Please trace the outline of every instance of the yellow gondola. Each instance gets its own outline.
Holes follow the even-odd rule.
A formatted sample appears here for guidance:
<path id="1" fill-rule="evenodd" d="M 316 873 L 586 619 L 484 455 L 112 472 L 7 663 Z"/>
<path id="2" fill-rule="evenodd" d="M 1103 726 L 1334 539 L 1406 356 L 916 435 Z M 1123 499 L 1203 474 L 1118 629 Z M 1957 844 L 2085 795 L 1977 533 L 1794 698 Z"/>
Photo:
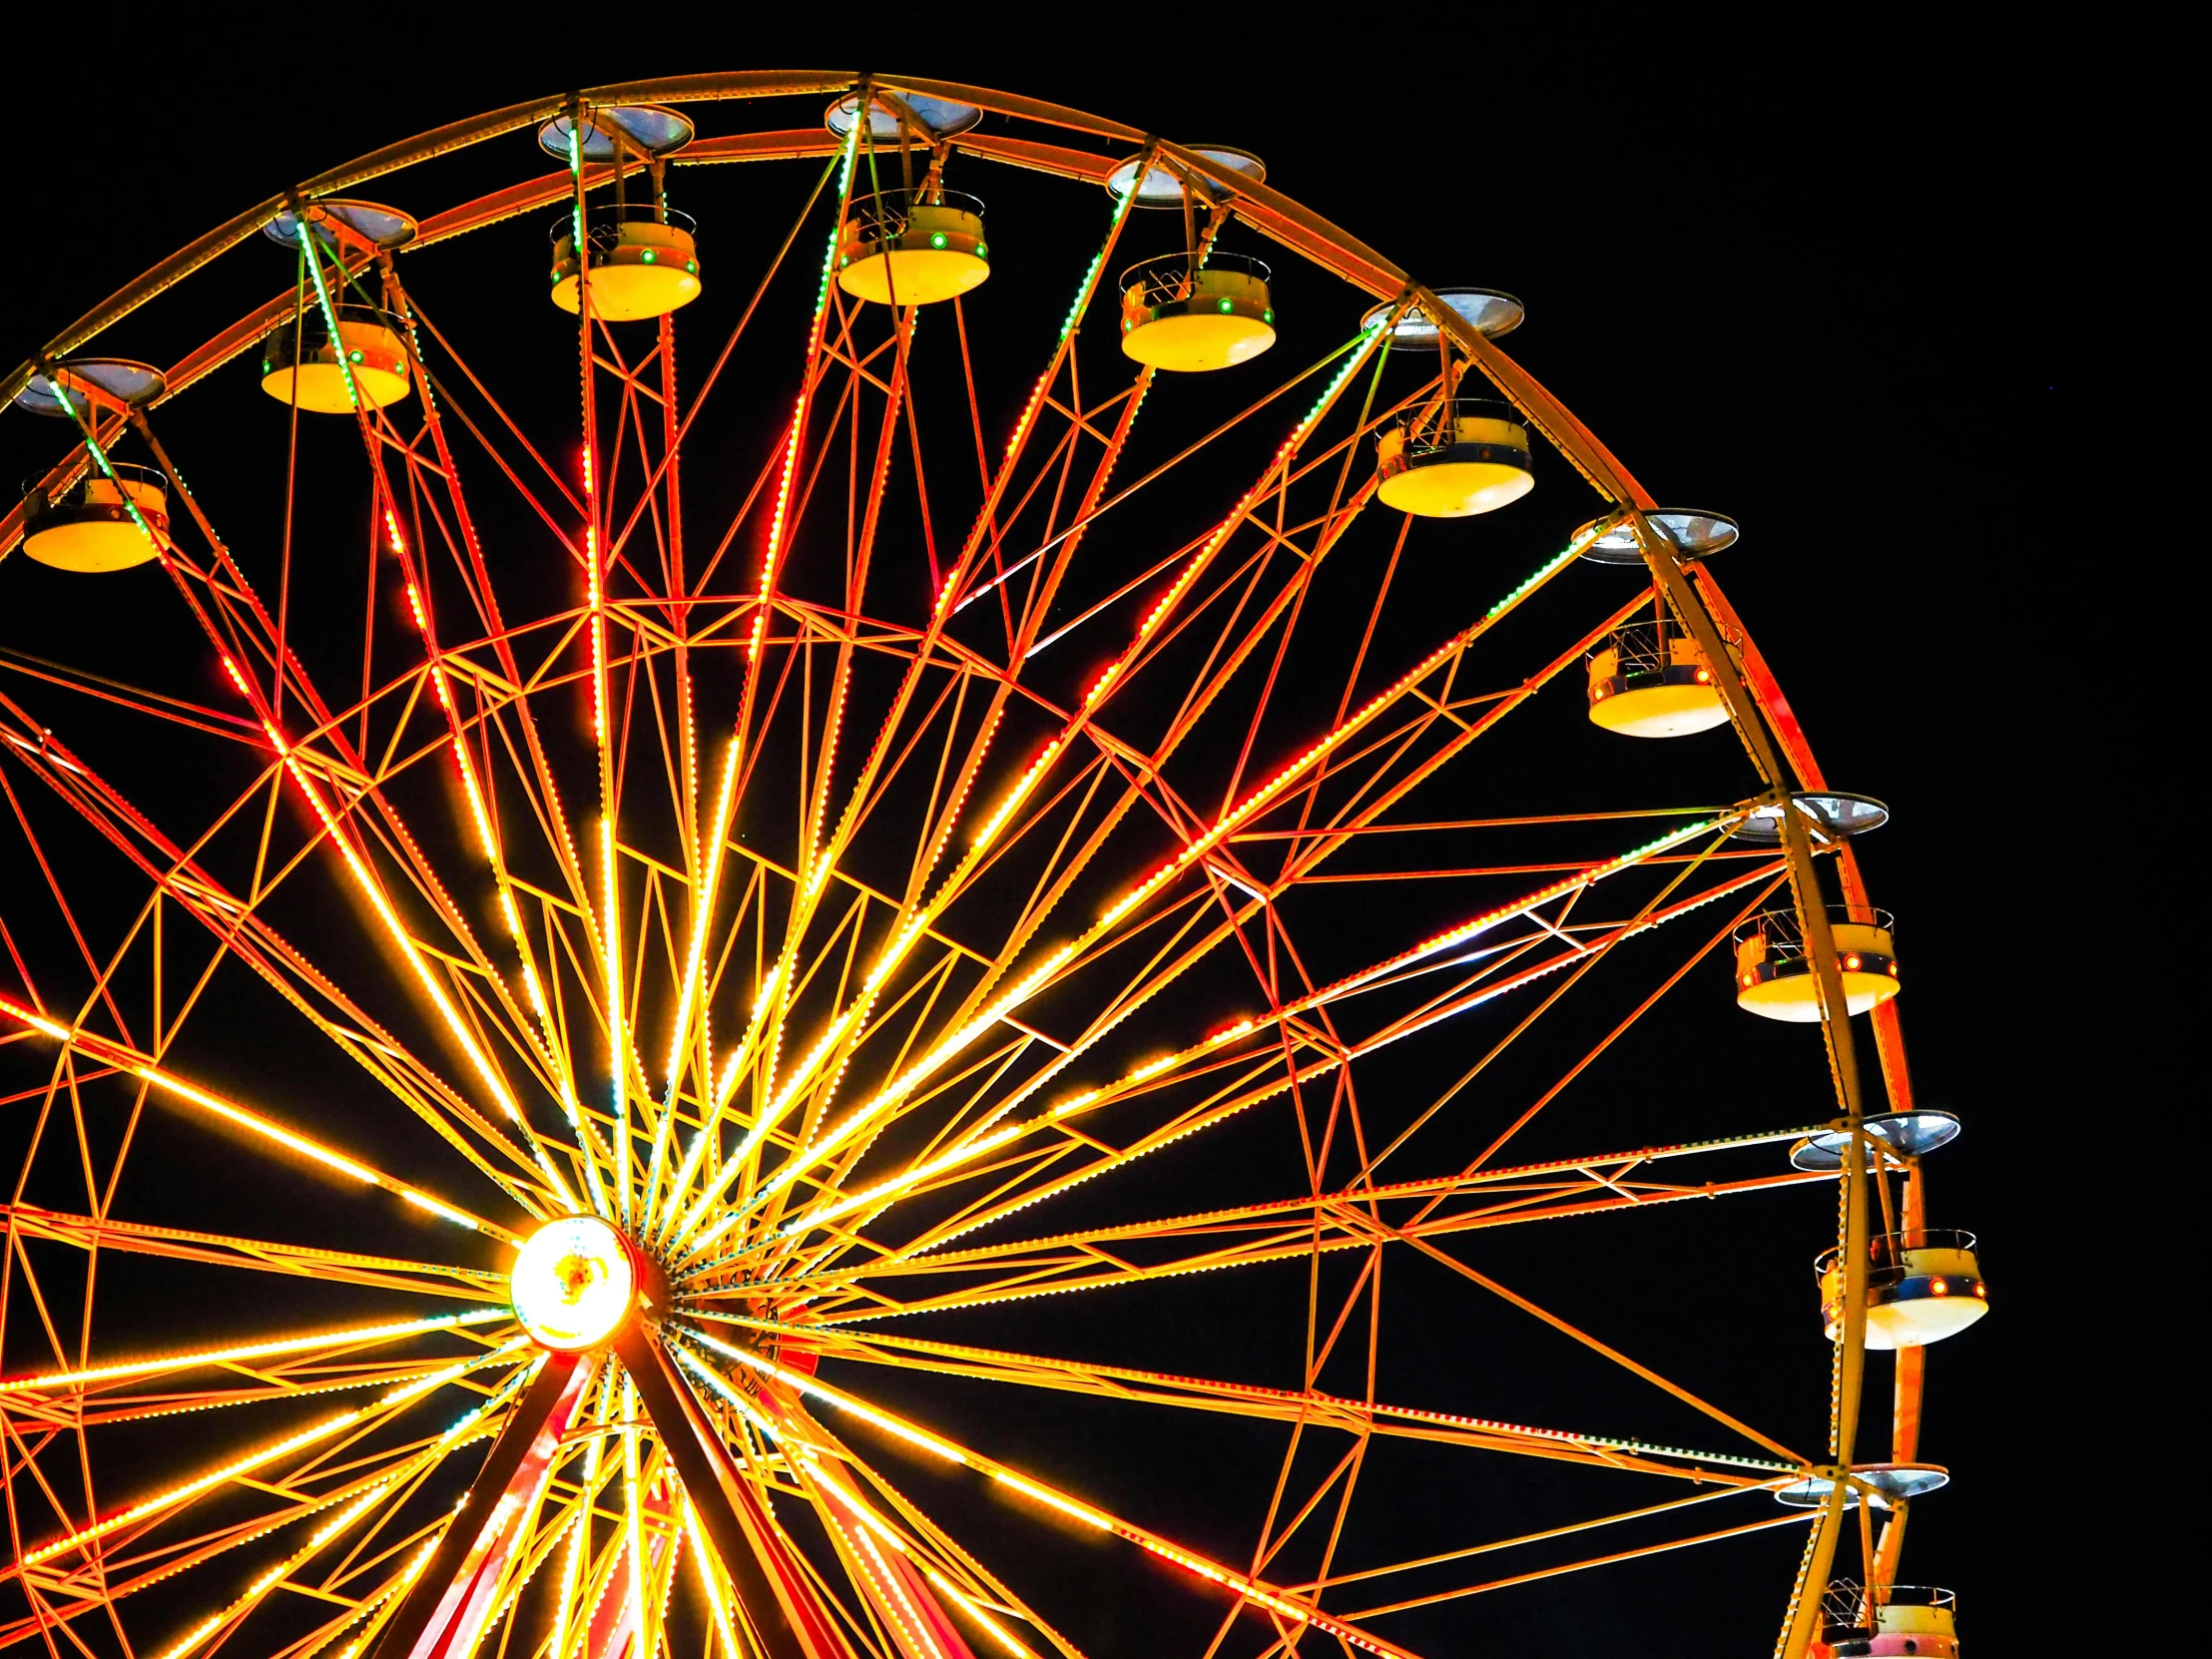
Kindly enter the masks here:
<path id="1" fill-rule="evenodd" d="M 157 469 L 126 463 L 112 463 L 115 478 L 94 470 L 60 500 L 49 503 L 35 495 L 27 513 L 23 552 L 39 563 L 78 573 L 105 573 L 144 564 L 159 556 L 158 540 L 168 536 L 167 479 Z"/>
<path id="2" fill-rule="evenodd" d="M 1497 510 L 1528 493 L 1534 486 L 1527 432 L 1508 405 L 1487 400 L 1458 399 L 1449 404 L 1415 414 L 1384 429 L 1378 438 L 1378 496 L 1386 505 L 1414 516 L 1449 519 L 1473 516 Z"/>
<path id="3" fill-rule="evenodd" d="M 838 286 L 854 297 L 875 303 L 926 304 L 956 297 L 979 287 L 990 276 L 981 202 L 973 197 L 939 190 L 920 193 L 917 201 L 903 192 L 886 192 L 854 203 L 840 232 L 837 265 Z"/>
<path id="4" fill-rule="evenodd" d="M 1122 274 L 1122 350 L 1134 360 L 1174 372 L 1206 372 L 1252 360 L 1272 347 L 1277 340 L 1268 267 L 1258 259 L 1215 252 L 1196 270 L 1188 256 L 1180 254 L 1145 260 Z"/>

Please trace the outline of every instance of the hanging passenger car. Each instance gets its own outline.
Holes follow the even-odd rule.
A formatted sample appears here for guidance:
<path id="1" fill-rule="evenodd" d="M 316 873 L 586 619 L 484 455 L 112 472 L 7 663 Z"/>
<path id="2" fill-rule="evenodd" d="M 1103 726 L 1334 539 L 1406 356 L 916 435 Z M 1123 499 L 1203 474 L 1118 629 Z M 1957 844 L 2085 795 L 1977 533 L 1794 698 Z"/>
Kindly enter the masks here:
<path id="1" fill-rule="evenodd" d="M 590 208 L 585 215 L 585 257 L 578 257 L 573 214 L 565 215 L 552 226 L 552 299 L 562 309 L 576 314 L 588 283 L 595 318 L 607 321 L 643 320 L 668 314 L 697 298 L 702 290 L 694 220 L 658 204 L 633 203 Z"/>
<path id="2" fill-rule="evenodd" d="M 1378 494 L 1384 504 L 1415 516 L 1451 519 L 1492 512 L 1520 498 L 1534 487 L 1527 431 L 1510 405 L 1486 399 L 1455 398 L 1409 415 L 1382 430 L 1378 437 Z"/>
<path id="3" fill-rule="evenodd" d="M 1204 255 L 1174 254 L 1138 262 L 1122 274 L 1122 351 L 1136 361 L 1174 372 L 1206 372 L 1249 361 L 1271 348 L 1276 341 L 1275 316 L 1269 284 L 1272 272 L 1264 262 L 1247 256 L 1211 251 Z"/>
<path id="4" fill-rule="evenodd" d="M 1869 1593 L 1851 1579 L 1832 1580 L 1828 1599 L 1832 1615 L 1825 1621 L 1820 1639 L 1809 1648 L 1810 1659 L 1955 1659 L 1960 1651 L 1956 1637 L 1953 1593 L 1947 1589 L 1922 1585 L 1888 1585 Z"/>
<path id="5" fill-rule="evenodd" d="M 102 573 L 129 568 L 156 559 L 168 534 L 167 479 L 157 468 L 111 461 L 113 478 L 95 466 L 57 501 L 36 492 L 28 499 L 22 551 L 41 564 L 78 573 Z"/>
<path id="6" fill-rule="evenodd" d="M 1987 1300 L 1972 1233 L 1922 1229 L 1878 1237 L 1870 1242 L 1871 1260 L 1867 1287 L 1866 1348 L 1888 1350 L 1925 1346 L 1961 1332 L 1987 1314 Z M 1838 1251 L 1830 1249 L 1816 1263 L 1821 1289 L 1824 1330 L 1832 1342 L 1841 1341 L 1844 1305 L 1844 1274 Z"/>
<path id="7" fill-rule="evenodd" d="M 1734 935 L 1738 1006 L 1763 1017 L 1791 1022 L 1817 1022 L 1821 1017 L 1820 992 L 1814 966 L 1794 909 L 1768 910 L 1737 929 Z M 1862 1014 L 1897 994 L 1900 987 L 1893 935 L 1894 922 L 1889 912 L 1864 906 L 1830 905 L 1830 927 L 1849 1014 Z"/>
<path id="8" fill-rule="evenodd" d="M 543 125 L 537 137 L 544 152 L 575 167 L 587 163 L 613 166 L 614 203 L 584 207 L 580 223 L 574 206 L 552 226 L 551 295 L 557 306 L 573 314 L 579 312 L 588 286 L 593 316 L 605 321 L 642 320 L 668 314 L 697 298 L 703 289 L 694 220 L 668 208 L 661 182 L 664 159 L 690 142 L 696 129 L 688 116 L 654 104 L 587 107 L 578 121 L 565 114 Z M 625 188 L 633 178 L 647 186 L 647 201 L 628 201 Z M 651 172 L 632 176 L 625 170 L 642 162 Z"/>
<path id="9" fill-rule="evenodd" d="M 1617 629 L 1587 660 L 1589 720 L 1605 730 L 1641 738 L 1664 738 L 1695 734 L 1727 723 L 1728 711 L 1709 664 L 1689 634 L 1657 621 Z"/>
<path id="10" fill-rule="evenodd" d="M 356 394 L 362 408 L 386 407 L 407 397 L 412 387 L 408 351 L 392 317 L 373 306 L 350 303 L 336 306 L 337 336 L 335 344 L 318 308 L 310 307 L 265 335 L 261 345 L 262 386 L 274 399 L 313 412 L 344 414 L 354 412 Z"/>
<path id="11" fill-rule="evenodd" d="M 925 187 L 914 191 L 885 191 L 853 202 L 838 235 L 837 281 L 840 288 L 857 298 L 875 303 L 926 304 L 956 297 L 979 287 L 990 276 L 981 202 L 970 195 Z"/>

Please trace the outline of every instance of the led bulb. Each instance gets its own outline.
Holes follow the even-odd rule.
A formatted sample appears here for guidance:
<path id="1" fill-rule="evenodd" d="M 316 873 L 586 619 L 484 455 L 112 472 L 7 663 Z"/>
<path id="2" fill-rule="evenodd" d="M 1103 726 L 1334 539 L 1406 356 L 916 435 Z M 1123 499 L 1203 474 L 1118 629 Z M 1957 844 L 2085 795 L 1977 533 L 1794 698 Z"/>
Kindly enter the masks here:
<path id="1" fill-rule="evenodd" d="M 546 1349 L 577 1353 L 607 1341 L 630 1313 L 636 1300 L 636 1271 L 628 1246 L 614 1228 L 594 1216 L 572 1216 L 547 1223 L 523 1245 L 510 1275 L 510 1296 L 516 1315 L 532 1339 Z"/>

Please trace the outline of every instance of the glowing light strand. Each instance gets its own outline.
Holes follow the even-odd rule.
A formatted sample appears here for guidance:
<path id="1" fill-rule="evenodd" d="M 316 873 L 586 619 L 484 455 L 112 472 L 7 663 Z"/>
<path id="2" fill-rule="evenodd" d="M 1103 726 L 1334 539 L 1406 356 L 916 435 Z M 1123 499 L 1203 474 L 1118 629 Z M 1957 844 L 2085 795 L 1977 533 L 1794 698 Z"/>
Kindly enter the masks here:
<path id="1" fill-rule="evenodd" d="M 80 1387 L 94 1383 L 206 1366 L 224 1365 L 324 1348 L 372 1344 L 439 1330 L 460 1328 L 513 1318 L 509 1308 L 477 1309 L 458 1314 L 248 1343 L 0 1381 L 0 1395 Z"/>

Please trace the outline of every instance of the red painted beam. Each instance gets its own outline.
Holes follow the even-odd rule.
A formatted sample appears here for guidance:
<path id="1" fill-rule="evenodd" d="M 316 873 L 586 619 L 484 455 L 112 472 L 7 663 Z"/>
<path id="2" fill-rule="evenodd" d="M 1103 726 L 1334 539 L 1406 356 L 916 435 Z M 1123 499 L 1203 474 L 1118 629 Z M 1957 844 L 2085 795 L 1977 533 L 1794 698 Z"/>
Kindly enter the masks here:
<path id="1" fill-rule="evenodd" d="M 614 1346 L 689 1495 L 706 1535 L 733 1581 L 738 1597 L 769 1659 L 856 1659 L 802 1567 L 724 1445 L 696 1391 L 654 1332 L 635 1321 L 616 1337 Z"/>
<path id="2" fill-rule="evenodd" d="M 559 1439 L 573 1416 L 587 1377 L 578 1355 L 552 1354 L 525 1392 L 496 1440 L 465 1500 L 408 1593 L 379 1636 L 374 1659 L 446 1659 L 471 1652 L 490 1608 L 498 1577 L 524 1531 L 530 1513 L 545 1488 Z"/>

